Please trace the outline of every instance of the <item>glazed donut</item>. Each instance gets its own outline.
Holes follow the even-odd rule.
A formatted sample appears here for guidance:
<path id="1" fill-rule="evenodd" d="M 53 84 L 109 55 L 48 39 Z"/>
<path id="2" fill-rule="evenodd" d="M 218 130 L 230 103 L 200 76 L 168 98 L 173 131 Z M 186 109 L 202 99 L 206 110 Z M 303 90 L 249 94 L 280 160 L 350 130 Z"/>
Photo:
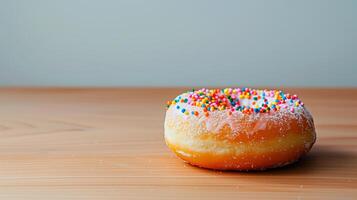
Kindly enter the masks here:
<path id="1" fill-rule="evenodd" d="M 179 157 L 190 164 L 204 168 L 220 170 L 261 170 L 283 166 L 295 162 L 310 150 L 316 139 L 316 135 L 312 116 L 298 97 L 278 90 L 260 90 L 248 88 L 203 89 L 186 92 L 178 96 L 172 101 L 168 101 L 164 127 L 165 141 L 169 148 Z"/>

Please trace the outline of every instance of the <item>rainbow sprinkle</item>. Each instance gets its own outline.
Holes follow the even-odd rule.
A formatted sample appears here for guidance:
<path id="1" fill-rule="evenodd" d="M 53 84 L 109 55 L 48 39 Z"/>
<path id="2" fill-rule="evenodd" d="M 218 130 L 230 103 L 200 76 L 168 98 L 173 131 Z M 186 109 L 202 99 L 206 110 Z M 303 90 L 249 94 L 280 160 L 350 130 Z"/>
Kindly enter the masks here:
<path id="1" fill-rule="evenodd" d="M 244 114 L 263 113 L 267 113 L 277 111 L 283 108 L 288 110 L 293 113 L 295 112 L 296 108 L 304 106 L 303 101 L 302 103 L 296 95 L 291 95 L 278 90 L 260 90 L 248 88 L 236 88 L 214 89 L 209 89 L 201 88 L 203 89 L 189 91 L 177 97 L 172 101 L 167 101 L 167 107 L 173 106 L 184 114 L 187 115 L 199 116 L 200 112 L 187 110 L 187 107 L 192 106 L 202 108 L 203 114 L 204 116 L 208 117 L 210 112 L 228 110 L 228 115 L 232 115 L 235 112 L 240 112 Z M 185 104 L 190 105 L 185 107 Z M 181 105 L 175 105 L 179 103 Z"/>

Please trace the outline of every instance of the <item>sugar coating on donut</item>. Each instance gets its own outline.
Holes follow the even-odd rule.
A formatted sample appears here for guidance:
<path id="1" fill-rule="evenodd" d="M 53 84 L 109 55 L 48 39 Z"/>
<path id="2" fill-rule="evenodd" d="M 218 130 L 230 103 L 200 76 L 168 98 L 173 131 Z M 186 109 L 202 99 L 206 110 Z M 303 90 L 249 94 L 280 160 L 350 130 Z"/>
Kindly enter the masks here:
<path id="1" fill-rule="evenodd" d="M 273 124 L 279 126 L 283 134 L 288 128 L 285 121 L 294 119 L 299 126 L 306 126 L 306 120 L 308 125 L 302 129 L 309 128 L 313 129 L 313 120 L 311 115 L 297 95 L 291 95 L 278 90 L 262 90 L 247 88 L 237 88 L 211 89 L 201 88 L 203 89 L 189 91 L 178 96 L 173 100 L 168 102 L 168 109 L 166 115 L 165 126 L 168 122 L 171 126 L 182 127 L 182 123 L 189 121 L 188 128 L 194 129 L 196 134 L 204 133 L 208 132 L 213 133 L 218 133 L 224 126 L 228 126 L 232 130 L 232 134 L 252 134 L 257 131 L 266 129 L 267 124 Z M 248 125 L 251 122 L 257 122 L 248 130 L 240 123 L 235 123 L 245 121 Z M 181 119 L 171 123 L 169 120 Z"/>

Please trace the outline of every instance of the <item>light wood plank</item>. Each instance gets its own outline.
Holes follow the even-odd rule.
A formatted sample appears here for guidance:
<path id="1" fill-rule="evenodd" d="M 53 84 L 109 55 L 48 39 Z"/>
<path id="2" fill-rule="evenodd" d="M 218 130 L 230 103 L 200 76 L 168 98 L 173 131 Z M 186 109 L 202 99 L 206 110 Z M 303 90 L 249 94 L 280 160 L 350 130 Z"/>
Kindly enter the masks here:
<path id="1" fill-rule="evenodd" d="M 283 199 L 357 199 L 357 89 L 308 89 L 288 88 L 284 91 L 298 94 L 313 114 L 317 128 L 318 140 L 311 153 L 300 162 L 289 167 L 261 172 L 246 173 L 242 172 L 220 172 L 196 168 L 184 163 L 173 155 L 165 145 L 163 138 L 163 125 L 166 102 L 187 89 L 181 88 L 130 88 L 107 89 L 55 88 L 0 88 L 0 199 L 184 199 Z"/>

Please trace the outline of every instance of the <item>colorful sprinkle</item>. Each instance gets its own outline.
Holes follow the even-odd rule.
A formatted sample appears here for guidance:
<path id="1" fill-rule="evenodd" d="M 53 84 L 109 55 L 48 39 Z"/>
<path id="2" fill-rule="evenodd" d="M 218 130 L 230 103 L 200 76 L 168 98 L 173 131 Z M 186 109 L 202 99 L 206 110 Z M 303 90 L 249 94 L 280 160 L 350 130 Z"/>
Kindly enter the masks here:
<path id="1" fill-rule="evenodd" d="M 248 88 L 236 88 L 214 89 L 204 89 L 197 90 L 193 89 L 184 94 L 179 96 L 172 101 L 167 101 L 167 106 L 169 107 L 176 104 L 180 104 L 181 106 L 188 105 L 186 108 L 182 108 L 178 105 L 174 106 L 184 114 L 187 115 L 199 116 L 201 114 L 197 111 L 185 110 L 191 106 L 192 106 L 201 108 L 204 116 L 208 117 L 210 112 L 221 111 L 227 111 L 228 115 L 231 115 L 235 112 L 240 112 L 245 114 L 262 113 L 268 113 L 274 111 L 278 111 L 281 109 L 285 109 L 293 113 L 297 110 L 295 109 L 304 106 L 303 101 L 300 101 L 297 95 L 285 94 L 281 91 L 277 90 L 259 90 Z"/>

